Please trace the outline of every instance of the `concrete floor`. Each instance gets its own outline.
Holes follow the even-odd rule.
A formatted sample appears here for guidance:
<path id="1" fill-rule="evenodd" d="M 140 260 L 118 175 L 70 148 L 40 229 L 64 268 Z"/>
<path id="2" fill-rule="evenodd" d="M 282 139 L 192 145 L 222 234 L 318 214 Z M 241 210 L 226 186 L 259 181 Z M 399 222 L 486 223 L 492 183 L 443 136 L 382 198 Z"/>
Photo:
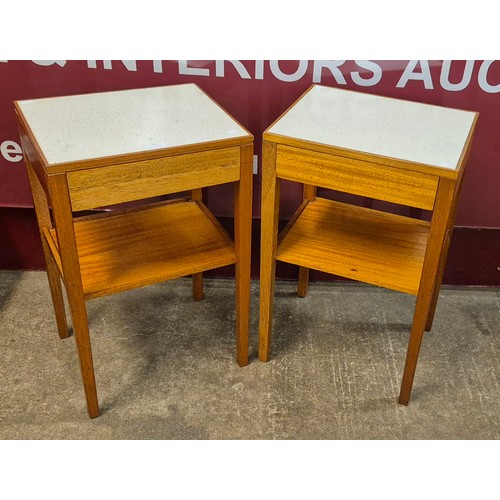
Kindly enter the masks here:
<path id="1" fill-rule="evenodd" d="M 257 360 L 258 281 L 252 284 L 251 364 L 240 369 L 235 362 L 234 313 L 234 284 L 232 280 L 206 280 L 204 301 L 192 302 L 189 279 L 180 279 L 88 302 L 88 309 L 101 416 L 91 421 L 87 416 L 73 337 L 62 341 L 57 336 L 45 273 L 0 271 L 0 439 L 12 439 L 420 439 L 500 439 L 500 289 L 469 290 L 443 289 L 432 331 L 425 335 L 409 407 L 400 406 L 397 401 L 414 305 L 414 297 L 369 286 L 348 284 L 314 284 L 306 298 L 298 299 L 293 283 L 277 283 L 275 306 L 274 337 L 271 362 L 263 363 Z"/>

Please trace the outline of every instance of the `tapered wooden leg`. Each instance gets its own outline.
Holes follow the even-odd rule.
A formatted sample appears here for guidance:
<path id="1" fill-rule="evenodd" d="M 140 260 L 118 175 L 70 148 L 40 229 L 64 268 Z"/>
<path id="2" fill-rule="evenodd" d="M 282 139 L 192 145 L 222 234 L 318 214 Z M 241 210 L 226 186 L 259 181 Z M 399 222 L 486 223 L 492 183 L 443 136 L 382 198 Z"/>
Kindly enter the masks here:
<path id="1" fill-rule="evenodd" d="M 47 273 L 56 320 L 59 336 L 61 339 L 68 338 L 69 334 L 65 309 L 61 280 L 59 275 L 59 271 L 50 251 L 48 248 L 44 252 L 46 261 Z M 48 245 L 44 241 L 44 246 Z"/>
<path id="2" fill-rule="evenodd" d="M 83 295 L 78 295 L 73 291 L 68 293 L 68 298 L 73 322 L 74 332 L 80 364 L 81 373 L 88 413 L 91 419 L 99 416 L 99 410 L 96 386 L 91 346 L 89 333 L 87 313 Z"/>
<path id="3" fill-rule="evenodd" d="M 297 295 L 302 298 L 304 298 L 307 294 L 308 289 L 309 273 L 309 269 L 305 267 L 299 266 L 298 277 L 298 282 Z"/>
<path id="4" fill-rule="evenodd" d="M 280 181 L 276 176 L 276 144 L 264 140 L 263 148 L 262 193 L 261 232 L 260 297 L 259 338 L 259 360 L 265 362 L 269 360 L 273 310 L 275 271 L 275 258 L 277 247 L 279 208 Z"/>
<path id="5" fill-rule="evenodd" d="M 192 275 L 193 293 L 193 299 L 196 301 L 200 301 L 202 300 L 204 296 L 203 287 L 203 273 L 200 272 Z"/>
<path id="6" fill-rule="evenodd" d="M 450 212 L 447 224 L 447 230 L 441 253 L 441 256 L 437 273 L 431 302 L 425 328 L 426 331 L 430 331 L 432 327 L 434 317 L 445 268 L 450 246 L 458 206 L 458 202 L 463 184 L 463 177 L 456 187 L 455 190 L 453 205 Z"/>
<path id="7" fill-rule="evenodd" d="M 236 325 L 237 347 L 237 360 L 239 367 L 248 365 L 249 329 L 250 295 L 251 249 L 253 166 L 253 145 L 241 146 L 240 153 L 241 157 L 240 164 L 240 180 L 235 185 L 235 249 L 237 261 L 235 267 L 236 293 Z"/>
<path id="8" fill-rule="evenodd" d="M 26 165 L 32 193 L 37 220 L 41 238 L 43 252 L 45 257 L 46 269 L 56 320 L 59 336 L 61 338 L 67 338 L 69 335 L 61 283 L 60 274 L 44 235 L 43 228 L 52 228 L 52 223 L 49 210 L 49 204 L 46 193 L 41 184 L 28 159 L 25 158 Z"/>
<path id="9" fill-rule="evenodd" d="M 203 195 L 203 190 L 202 188 L 199 188 L 191 190 L 191 197 L 192 201 L 202 201 Z"/>
<path id="10" fill-rule="evenodd" d="M 78 351 L 82 379 L 87 405 L 88 413 L 91 418 L 99 416 L 99 411 L 94 371 L 87 316 L 76 243 L 69 194 L 65 175 L 56 175 L 48 179 L 52 195 L 53 208 L 58 244 L 65 281 L 69 305 L 73 321 L 74 334 Z"/>
<path id="11" fill-rule="evenodd" d="M 422 340 L 431 298 L 430 294 L 421 294 L 417 299 L 412 326 L 403 376 L 399 400 L 399 404 L 407 405 L 409 401 L 417 362 Z"/>
<path id="12" fill-rule="evenodd" d="M 203 273 L 200 272 L 192 275 L 193 295 L 193 299 L 196 301 L 200 301 L 204 298 L 203 285 Z M 202 201 L 203 196 L 203 192 L 202 188 L 201 188 L 191 190 L 191 197 L 192 201 Z"/>
<path id="13" fill-rule="evenodd" d="M 433 292 L 435 285 L 435 279 L 441 259 L 441 254 L 447 229 L 449 214 L 453 199 L 455 183 L 449 179 L 441 178 L 439 183 L 428 239 L 421 278 L 409 341 L 401 388 L 399 399 L 399 404 L 408 405 L 423 335 L 433 298 Z"/>
<path id="14" fill-rule="evenodd" d="M 425 327 L 425 331 L 430 331 L 432 327 L 433 322 L 438 300 L 445 268 L 451 238 L 450 234 L 450 230 L 447 230 L 439 264 L 435 279 L 431 300 L 427 317 Z"/>
<path id="15" fill-rule="evenodd" d="M 431 301 L 431 305 L 430 305 L 428 313 L 424 330 L 426 332 L 430 332 L 432 328 L 434 318 L 437 305 L 437 303 L 439 296 L 439 292 L 440 288 L 433 290 Z"/>
<path id="16" fill-rule="evenodd" d="M 297 295 L 302 298 L 303 298 L 307 295 L 309 278 L 309 269 L 301 266 L 299 266 Z M 314 201 L 316 197 L 317 190 L 316 186 L 304 184 L 303 189 L 303 200 Z"/>

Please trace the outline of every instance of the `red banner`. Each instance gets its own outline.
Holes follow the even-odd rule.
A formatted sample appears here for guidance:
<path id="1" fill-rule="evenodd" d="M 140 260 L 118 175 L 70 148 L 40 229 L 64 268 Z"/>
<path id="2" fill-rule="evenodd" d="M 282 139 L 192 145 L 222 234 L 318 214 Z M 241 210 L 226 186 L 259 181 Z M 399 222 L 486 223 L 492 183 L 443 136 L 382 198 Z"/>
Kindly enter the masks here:
<path id="1" fill-rule="evenodd" d="M 346 61 L 340 60 L 262 61 L 62 61 L 0 61 L 0 206 L 31 207 L 32 203 L 20 147 L 12 102 L 14 100 L 193 82 L 197 83 L 255 136 L 255 153 L 260 157 L 261 133 L 311 85 L 315 83 L 449 107 L 476 111 L 480 114 L 459 207 L 457 225 L 475 227 L 500 227 L 500 61 Z M 210 208 L 218 215 L 231 214 L 226 202 L 230 192 L 226 187 L 213 188 L 209 201 Z M 288 216 L 301 191 L 291 186 L 283 195 L 283 214 Z M 260 214 L 258 184 L 256 184 L 254 215 Z"/>

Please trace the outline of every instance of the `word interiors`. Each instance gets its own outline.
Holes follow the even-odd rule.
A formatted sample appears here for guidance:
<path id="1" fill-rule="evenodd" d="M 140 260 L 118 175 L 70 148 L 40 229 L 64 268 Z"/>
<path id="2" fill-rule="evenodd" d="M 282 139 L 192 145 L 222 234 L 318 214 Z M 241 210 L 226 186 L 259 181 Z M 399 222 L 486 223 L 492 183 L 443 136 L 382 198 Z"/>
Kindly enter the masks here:
<path id="1" fill-rule="evenodd" d="M 396 85 L 397 88 L 405 88 L 409 81 L 420 81 L 427 91 L 440 86 L 443 90 L 455 92 L 466 89 L 473 80 L 474 60 L 464 61 L 448 61 L 412 60 L 405 64 L 397 61 L 385 61 L 382 65 L 376 62 L 367 60 L 354 60 L 358 69 L 354 71 L 342 71 L 347 60 L 305 60 L 297 61 L 297 68 L 290 73 L 282 69 L 283 61 L 273 60 L 268 61 L 258 60 L 243 63 L 239 60 L 217 60 L 212 63 L 178 60 L 175 64 L 177 75 L 224 78 L 226 74 L 226 68 L 229 64 L 242 79 L 264 80 L 271 76 L 283 82 L 294 82 L 308 78 L 313 83 L 320 83 L 327 78 L 333 78 L 338 85 L 347 85 L 347 77 L 356 85 L 364 87 L 376 86 L 382 79 L 384 71 L 400 71 L 401 75 Z M 110 71 L 118 64 L 123 65 L 129 72 L 138 72 L 138 66 L 135 60 L 112 61 L 108 60 L 98 61 L 94 60 L 82 61 L 50 60 L 46 61 L 33 61 L 36 65 L 45 66 L 57 65 L 63 67 L 70 63 L 86 63 L 88 68 L 93 69 L 102 68 Z M 488 77 L 495 60 L 485 60 L 480 63 L 476 78 L 480 89 L 487 93 L 500 93 L 500 83 L 496 82 L 492 83 Z M 147 62 L 154 73 L 169 73 L 165 69 L 164 61 L 155 60 Z M 454 82 L 449 81 L 452 64 L 460 64 L 461 74 Z M 431 65 L 441 65 L 438 83 L 436 77 L 431 74 Z M 146 61 L 141 61 L 141 72 L 145 66 Z"/>

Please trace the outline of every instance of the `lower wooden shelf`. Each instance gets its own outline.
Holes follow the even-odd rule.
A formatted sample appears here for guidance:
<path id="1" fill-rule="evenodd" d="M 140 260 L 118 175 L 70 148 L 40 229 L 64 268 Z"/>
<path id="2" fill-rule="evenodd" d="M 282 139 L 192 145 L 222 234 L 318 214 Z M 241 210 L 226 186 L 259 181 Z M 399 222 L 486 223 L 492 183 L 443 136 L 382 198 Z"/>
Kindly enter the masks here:
<path id="1" fill-rule="evenodd" d="M 430 223 L 427 222 L 325 199 L 318 198 L 301 207 L 281 234 L 276 259 L 281 261 L 306 267 L 399 291 L 416 295 L 419 286 Z"/>
<path id="2" fill-rule="evenodd" d="M 74 225 L 85 298 L 90 299 L 227 265 L 234 264 L 236 260 L 233 242 L 215 218 L 201 202 L 182 201 L 149 207 L 145 207 L 120 213 L 106 213 L 75 220 Z M 63 276 L 62 272 L 55 229 L 45 231 L 45 235 Z"/>

